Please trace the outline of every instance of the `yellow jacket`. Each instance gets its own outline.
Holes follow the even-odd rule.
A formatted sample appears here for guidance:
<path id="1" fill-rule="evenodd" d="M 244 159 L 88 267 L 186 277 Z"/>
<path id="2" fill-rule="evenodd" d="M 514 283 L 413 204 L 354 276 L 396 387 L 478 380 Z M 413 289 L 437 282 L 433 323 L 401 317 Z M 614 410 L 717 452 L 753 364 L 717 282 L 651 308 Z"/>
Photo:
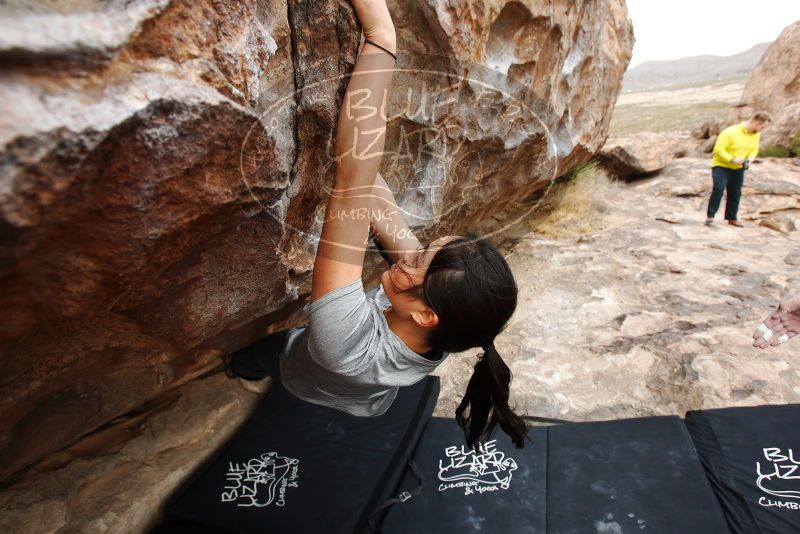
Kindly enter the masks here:
<path id="1" fill-rule="evenodd" d="M 752 160 L 757 156 L 758 152 L 760 137 L 760 133 L 752 133 L 745 128 L 745 123 L 743 122 L 724 129 L 718 136 L 713 151 L 712 167 L 716 166 L 720 166 L 732 169 L 739 169 L 743 166 L 731 163 L 731 159 L 738 158 Z"/>

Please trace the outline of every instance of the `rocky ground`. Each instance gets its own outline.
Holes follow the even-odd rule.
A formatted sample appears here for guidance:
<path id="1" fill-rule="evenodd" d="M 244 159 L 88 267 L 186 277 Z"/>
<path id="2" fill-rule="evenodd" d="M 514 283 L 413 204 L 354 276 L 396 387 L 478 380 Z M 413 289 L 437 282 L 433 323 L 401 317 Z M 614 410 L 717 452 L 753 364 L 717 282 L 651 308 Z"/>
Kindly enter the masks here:
<path id="1" fill-rule="evenodd" d="M 682 414 L 689 409 L 769 403 L 800 402 L 800 373 L 796 364 L 799 345 L 761 351 L 750 347 L 750 333 L 776 300 L 800 291 L 800 246 L 792 227 L 800 223 L 800 168 L 790 160 L 769 160 L 755 165 L 748 174 L 741 213 L 746 228 L 702 224 L 710 182 L 706 158 L 678 158 L 655 177 L 605 190 L 607 210 L 598 211 L 590 225 L 594 231 L 577 236 L 574 223 L 565 224 L 565 234 L 528 232 L 529 220 L 510 229 L 503 245 L 520 286 L 519 309 L 496 344 L 514 372 L 511 396 L 520 410 L 535 415 L 583 421 L 657 414 Z M 259 398 L 218 373 L 191 382 L 179 390 L 179 396 L 147 417 L 128 422 L 125 440 L 113 431 L 93 438 L 106 444 L 86 442 L 51 460 L 65 466 L 31 476 L 0 492 L 0 531 L 20 533 L 71 532 L 142 532 L 155 521 L 154 513 L 174 488 L 244 420 Z M 476 351 L 451 356 L 439 369 L 443 387 L 436 414 L 451 416 L 467 382 Z M 105 456 L 95 457 L 97 448 L 108 450 Z"/>
<path id="2" fill-rule="evenodd" d="M 777 300 L 800 292 L 800 246 L 793 228 L 800 225 L 800 167 L 791 160 L 772 159 L 755 164 L 747 176 L 740 216 L 747 226 L 738 229 L 718 221 L 712 228 L 702 225 L 711 182 L 707 158 L 677 159 L 656 177 L 622 186 L 608 213 L 599 215 L 599 231 L 570 240 L 546 239 L 535 233 L 517 235 L 507 250 L 520 287 L 519 309 L 496 344 L 515 374 L 511 395 L 518 407 L 529 414 L 580 421 L 662 414 L 681 414 L 690 409 L 770 403 L 800 402 L 800 370 L 797 365 L 799 345 L 761 351 L 751 347 L 751 332 Z M 443 390 L 437 412 L 444 416 L 454 410 L 474 359 L 454 356 L 441 367 Z"/>

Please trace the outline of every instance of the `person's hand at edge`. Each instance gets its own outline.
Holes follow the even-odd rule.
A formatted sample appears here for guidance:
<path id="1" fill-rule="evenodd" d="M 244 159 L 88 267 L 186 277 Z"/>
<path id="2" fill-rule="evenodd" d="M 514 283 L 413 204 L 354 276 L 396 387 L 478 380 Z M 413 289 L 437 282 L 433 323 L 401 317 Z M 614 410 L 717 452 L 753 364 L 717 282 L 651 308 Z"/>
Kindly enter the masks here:
<path id="1" fill-rule="evenodd" d="M 777 346 L 786 342 L 800 333 L 800 296 L 798 296 L 780 303 L 776 311 L 762 321 L 753 334 L 753 346 L 762 349 L 768 346 Z"/>

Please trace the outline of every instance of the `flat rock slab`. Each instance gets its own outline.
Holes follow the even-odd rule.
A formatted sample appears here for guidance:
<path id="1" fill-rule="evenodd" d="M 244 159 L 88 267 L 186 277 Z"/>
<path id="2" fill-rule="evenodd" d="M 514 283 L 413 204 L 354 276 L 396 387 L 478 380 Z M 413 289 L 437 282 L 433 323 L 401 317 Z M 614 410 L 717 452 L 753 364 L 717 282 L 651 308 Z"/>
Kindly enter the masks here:
<path id="1" fill-rule="evenodd" d="M 685 156 L 691 148 L 691 142 L 681 134 L 658 133 L 644 132 L 634 136 L 609 140 L 597 156 L 597 160 L 602 167 L 613 176 L 622 179 L 634 178 L 656 172 L 662 169 L 675 159 Z"/>
<path id="2" fill-rule="evenodd" d="M 685 158 L 672 163 L 655 178 L 625 186 L 607 219 L 608 228 L 577 240 L 549 240 L 532 233 L 506 248 L 521 291 L 517 312 L 496 343 L 513 372 L 511 403 L 527 414 L 580 421 L 664 414 L 683 415 L 687 410 L 730 406 L 800 402 L 800 371 L 797 366 L 797 346 L 763 350 L 751 347 L 751 334 L 758 323 L 780 299 L 800 293 L 798 232 L 783 233 L 758 224 L 781 205 L 780 215 L 789 218 L 800 216 L 800 195 L 791 192 L 800 184 L 800 170 L 788 160 L 767 160 L 748 171 L 740 215 L 746 227 L 734 228 L 719 219 L 711 228 L 703 225 L 711 182 L 708 159 Z M 476 351 L 466 351 L 466 357 L 452 356 L 438 369 L 443 381 L 437 415 L 452 415 L 462 395 L 475 361 Z"/>

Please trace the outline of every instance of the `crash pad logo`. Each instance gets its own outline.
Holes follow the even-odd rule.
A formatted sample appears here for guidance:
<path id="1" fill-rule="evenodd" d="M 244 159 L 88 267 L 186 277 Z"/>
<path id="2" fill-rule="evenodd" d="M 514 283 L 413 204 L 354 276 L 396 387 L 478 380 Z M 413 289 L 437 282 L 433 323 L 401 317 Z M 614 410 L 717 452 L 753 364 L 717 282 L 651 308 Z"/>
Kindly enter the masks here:
<path id="1" fill-rule="evenodd" d="M 776 447 L 763 448 L 764 460 L 756 462 L 756 468 L 758 477 L 756 483 L 760 489 L 772 497 L 761 496 L 758 503 L 763 506 L 785 508 L 795 510 L 800 510 L 800 456 L 792 449 L 783 449 Z"/>
<path id="2" fill-rule="evenodd" d="M 298 476 L 299 460 L 278 455 L 274 452 L 267 452 L 244 463 L 230 462 L 226 476 L 226 484 L 223 489 L 221 497 L 222 502 L 231 502 L 240 507 L 263 507 L 273 504 L 280 507 L 285 505 L 287 488 L 298 487 Z"/>
<path id="3" fill-rule="evenodd" d="M 439 491 L 443 491 L 456 488 L 463 488 L 465 495 L 509 489 L 513 471 L 519 467 L 513 458 L 508 457 L 496 448 L 496 440 L 492 440 L 485 443 L 479 443 L 475 451 L 463 446 L 454 446 L 445 448 L 445 459 L 440 459 L 438 477 L 441 482 L 438 487 Z"/>

